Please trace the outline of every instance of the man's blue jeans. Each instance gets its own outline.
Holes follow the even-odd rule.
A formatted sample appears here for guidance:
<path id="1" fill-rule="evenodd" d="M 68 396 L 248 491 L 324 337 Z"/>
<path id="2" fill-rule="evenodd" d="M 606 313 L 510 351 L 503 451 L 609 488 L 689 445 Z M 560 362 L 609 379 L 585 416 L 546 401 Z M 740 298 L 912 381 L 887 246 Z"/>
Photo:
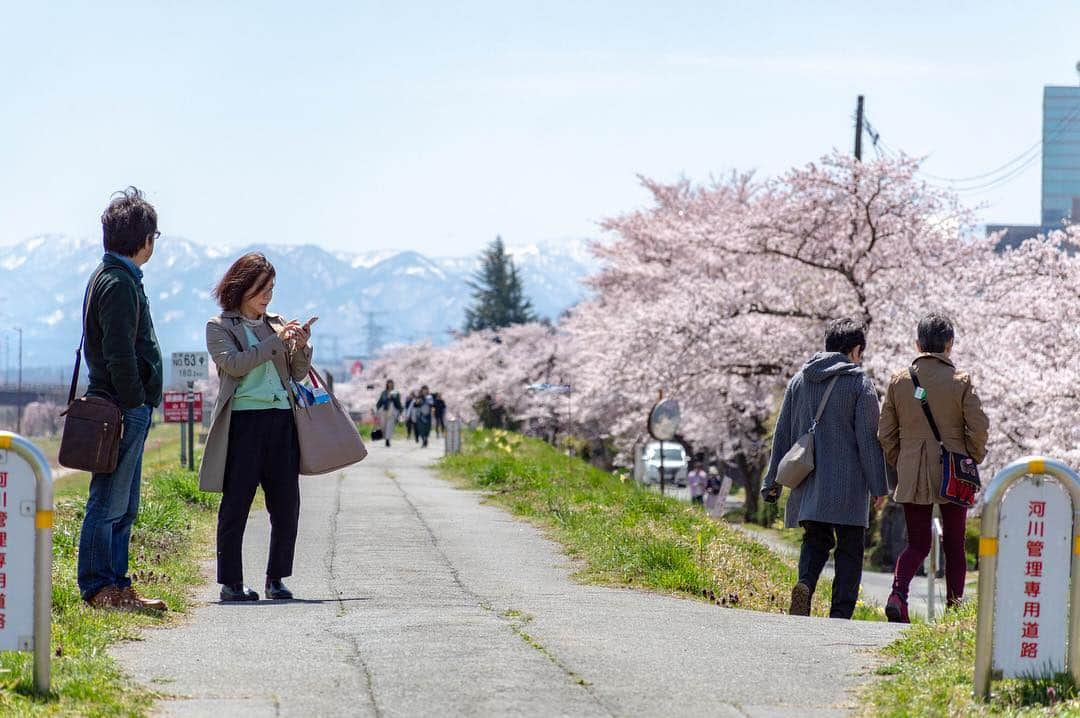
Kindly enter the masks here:
<path id="1" fill-rule="evenodd" d="M 79 543 L 78 566 L 78 582 L 81 596 L 87 601 L 103 588 L 114 585 L 123 588 L 132 584 L 128 575 L 130 531 L 138 513 L 141 478 L 142 457 L 150 423 L 152 409 L 149 405 L 123 411 L 123 429 L 117 466 L 111 474 L 93 473 Z"/>

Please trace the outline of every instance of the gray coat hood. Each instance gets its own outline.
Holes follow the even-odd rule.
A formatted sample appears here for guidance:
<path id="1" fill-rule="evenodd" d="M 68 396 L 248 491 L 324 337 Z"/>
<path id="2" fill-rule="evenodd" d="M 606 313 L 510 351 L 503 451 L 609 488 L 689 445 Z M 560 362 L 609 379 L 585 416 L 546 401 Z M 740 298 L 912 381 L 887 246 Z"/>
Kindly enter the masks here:
<path id="1" fill-rule="evenodd" d="M 837 352 L 819 352 L 811 357 L 802 368 L 803 377 L 810 382 L 820 383 L 841 375 L 863 375 L 863 369 L 850 361 L 847 355 Z"/>

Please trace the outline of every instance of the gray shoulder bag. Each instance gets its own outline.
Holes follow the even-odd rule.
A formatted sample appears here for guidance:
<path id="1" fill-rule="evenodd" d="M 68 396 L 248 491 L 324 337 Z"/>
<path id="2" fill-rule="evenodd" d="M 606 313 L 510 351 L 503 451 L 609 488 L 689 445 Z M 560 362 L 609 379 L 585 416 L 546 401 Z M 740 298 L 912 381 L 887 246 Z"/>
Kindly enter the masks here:
<path id="1" fill-rule="evenodd" d="M 793 489 L 799 486 L 813 470 L 815 466 L 814 451 L 814 433 L 817 425 L 820 420 L 838 377 L 831 380 L 821 401 L 808 432 L 803 435 L 794 443 L 781 460 L 778 467 L 776 479 L 777 484 Z"/>

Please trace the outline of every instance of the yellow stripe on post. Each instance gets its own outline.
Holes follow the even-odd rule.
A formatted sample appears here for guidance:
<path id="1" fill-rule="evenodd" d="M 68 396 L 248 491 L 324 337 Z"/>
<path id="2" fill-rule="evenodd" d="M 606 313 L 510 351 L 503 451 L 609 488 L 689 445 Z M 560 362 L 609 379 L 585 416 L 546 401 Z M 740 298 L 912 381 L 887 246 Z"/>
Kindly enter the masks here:
<path id="1" fill-rule="evenodd" d="M 1079 555 L 1080 555 L 1080 536 L 1074 536 L 1073 553 Z"/>
<path id="2" fill-rule="evenodd" d="M 9 434 L 7 435 L 0 435 L 0 449 L 10 449 L 11 444 L 12 440 L 12 436 Z"/>
<path id="3" fill-rule="evenodd" d="M 1028 474 L 1046 474 L 1046 463 L 1045 459 L 1039 458 L 1030 460 L 1028 464 Z"/>
<path id="4" fill-rule="evenodd" d="M 41 510 L 36 512 L 35 519 L 35 527 L 38 529 L 51 529 L 54 525 L 54 512 L 50 510 Z"/>
<path id="5" fill-rule="evenodd" d="M 994 538 L 981 537 L 979 541 L 979 556 L 993 556 L 997 555 L 998 549 L 998 539 Z"/>

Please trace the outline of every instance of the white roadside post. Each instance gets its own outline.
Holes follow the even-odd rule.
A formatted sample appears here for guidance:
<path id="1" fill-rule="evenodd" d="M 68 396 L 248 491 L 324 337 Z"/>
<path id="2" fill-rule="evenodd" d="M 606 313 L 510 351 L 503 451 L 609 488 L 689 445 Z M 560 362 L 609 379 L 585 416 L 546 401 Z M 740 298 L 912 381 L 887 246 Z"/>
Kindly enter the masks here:
<path id="1" fill-rule="evenodd" d="M 38 448 L 21 436 L 0 430 L 0 651 L 34 651 L 33 683 L 36 694 L 46 694 L 50 691 L 53 491 L 51 468 Z"/>
<path id="2" fill-rule="evenodd" d="M 1067 670 L 1075 680 L 1080 681 L 1080 525 L 1080 475 L 1057 459 L 1030 457 L 1017 460 L 1002 469 L 985 488 L 979 547 L 979 594 L 974 681 L 975 697 L 988 700 L 993 678 L 1023 677 L 1028 678 L 1047 677 Z"/>

